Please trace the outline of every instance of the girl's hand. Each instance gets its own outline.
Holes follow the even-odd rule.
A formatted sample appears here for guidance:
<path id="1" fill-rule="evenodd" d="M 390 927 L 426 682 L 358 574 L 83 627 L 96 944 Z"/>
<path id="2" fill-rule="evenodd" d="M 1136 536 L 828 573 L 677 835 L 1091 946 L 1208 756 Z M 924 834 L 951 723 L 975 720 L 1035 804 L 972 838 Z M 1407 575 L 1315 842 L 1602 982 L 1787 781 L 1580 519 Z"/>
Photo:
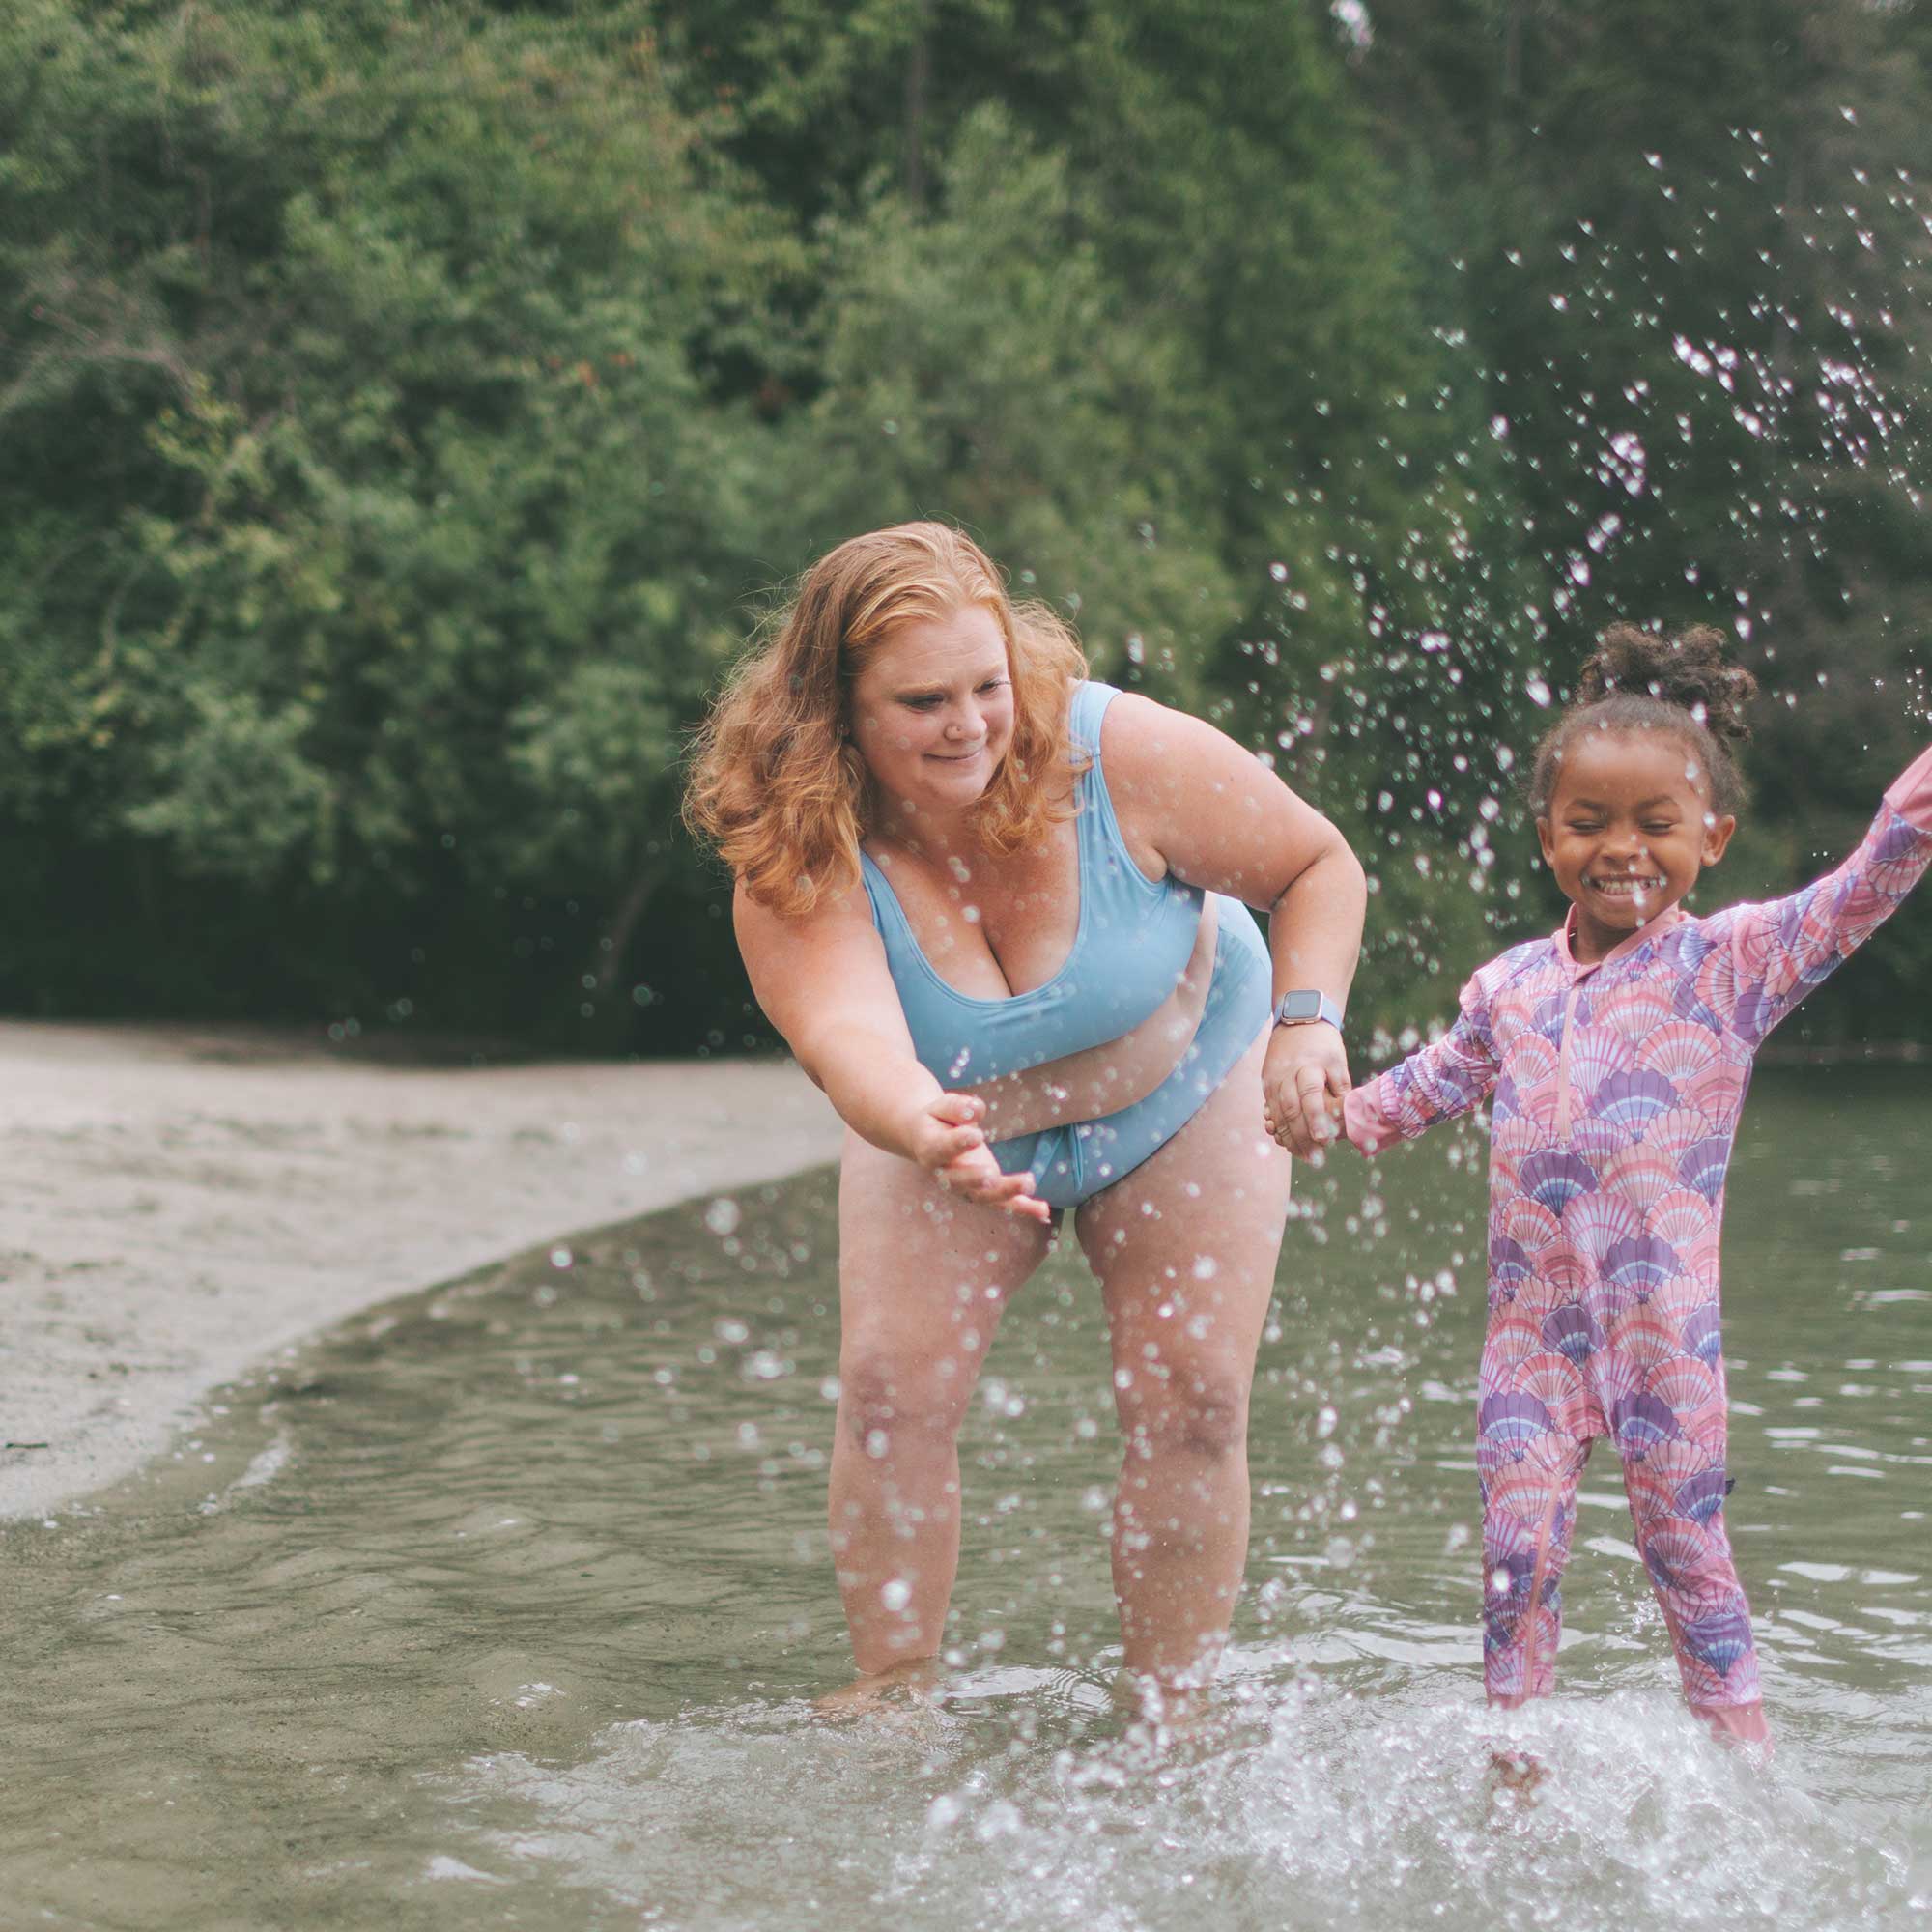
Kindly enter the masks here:
<path id="1" fill-rule="evenodd" d="M 1263 1069 L 1264 1122 L 1271 1136 L 1296 1155 L 1306 1159 L 1333 1141 L 1339 1132 L 1343 1104 L 1351 1086 L 1344 1044 L 1336 1029 L 1322 1020 L 1277 1027 L 1269 1042 Z"/>
<path id="2" fill-rule="evenodd" d="M 942 1094 L 923 1110 L 913 1130 L 913 1152 L 918 1164 L 934 1175 L 944 1187 L 967 1200 L 1050 1224 L 1052 1208 L 1033 1193 L 1033 1178 L 1030 1174 L 1008 1175 L 1000 1170 L 980 1123 L 985 1115 L 985 1102 L 964 1092 Z"/>

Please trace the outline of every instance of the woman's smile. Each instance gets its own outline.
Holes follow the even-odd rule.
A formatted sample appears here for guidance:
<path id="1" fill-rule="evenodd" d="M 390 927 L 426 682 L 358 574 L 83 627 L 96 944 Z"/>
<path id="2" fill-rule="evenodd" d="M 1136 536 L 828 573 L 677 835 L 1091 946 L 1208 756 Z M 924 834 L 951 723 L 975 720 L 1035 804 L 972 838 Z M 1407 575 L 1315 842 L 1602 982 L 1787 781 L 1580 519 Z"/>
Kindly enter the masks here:
<path id="1" fill-rule="evenodd" d="M 908 622 L 879 648 L 854 683 L 850 727 L 875 783 L 908 810 L 951 817 L 968 810 L 995 780 L 1014 729 L 1014 701 L 1006 638 L 992 612 L 975 604 L 942 617 Z"/>

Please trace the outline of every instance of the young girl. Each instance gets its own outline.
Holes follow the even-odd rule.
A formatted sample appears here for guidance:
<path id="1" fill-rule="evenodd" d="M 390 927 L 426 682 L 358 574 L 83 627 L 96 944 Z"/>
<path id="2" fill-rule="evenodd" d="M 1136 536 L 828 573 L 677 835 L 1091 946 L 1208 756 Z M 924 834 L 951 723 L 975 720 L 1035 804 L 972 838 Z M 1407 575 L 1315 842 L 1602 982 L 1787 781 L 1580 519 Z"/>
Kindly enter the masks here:
<path id="1" fill-rule="evenodd" d="M 1492 1098 L 1488 1329 L 1479 1374 L 1478 1459 L 1483 1513 L 1486 1687 L 1491 1702 L 1510 1707 L 1550 1690 L 1578 1479 L 1596 1437 L 1608 1436 L 1621 1460 L 1638 1547 L 1667 1623 L 1690 1708 L 1718 1733 L 1753 1741 L 1767 1737 L 1749 1616 L 1724 1528 L 1726 1406 L 1719 1301 L 1719 1230 L 1726 1170 L 1754 1051 L 1771 1030 L 1889 915 L 1932 862 L 1932 749 L 1894 782 L 1862 844 L 1838 868 L 1792 896 L 1698 917 L 1680 904 L 1730 840 L 1741 784 L 1724 741 L 1747 735 L 1739 713 L 1756 687 L 1748 672 L 1724 662 L 1722 634 L 1700 627 L 1669 641 L 1623 624 L 1608 631 L 1582 672 L 1579 697 L 1545 737 L 1534 765 L 1530 796 L 1544 857 L 1573 907 L 1556 934 L 1517 946 L 1479 971 L 1460 994 L 1461 1017 L 1444 1037 L 1347 1097 L 1345 1134 L 1367 1154 Z"/>

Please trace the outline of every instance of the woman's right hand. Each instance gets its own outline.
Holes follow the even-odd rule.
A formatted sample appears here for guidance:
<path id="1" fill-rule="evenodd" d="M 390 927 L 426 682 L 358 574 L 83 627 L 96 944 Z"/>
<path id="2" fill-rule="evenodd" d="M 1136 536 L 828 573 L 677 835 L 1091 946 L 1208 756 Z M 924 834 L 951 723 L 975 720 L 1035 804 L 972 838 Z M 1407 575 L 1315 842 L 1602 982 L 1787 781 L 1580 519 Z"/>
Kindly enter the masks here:
<path id="1" fill-rule="evenodd" d="M 944 1093 L 926 1105 L 914 1122 L 911 1138 L 913 1157 L 950 1191 L 976 1203 L 1050 1223 L 1052 1209 L 1033 1192 L 1033 1177 L 1029 1174 L 1007 1175 L 998 1166 L 980 1123 L 986 1111 L 984 1102 L 969 1093 Z"/>

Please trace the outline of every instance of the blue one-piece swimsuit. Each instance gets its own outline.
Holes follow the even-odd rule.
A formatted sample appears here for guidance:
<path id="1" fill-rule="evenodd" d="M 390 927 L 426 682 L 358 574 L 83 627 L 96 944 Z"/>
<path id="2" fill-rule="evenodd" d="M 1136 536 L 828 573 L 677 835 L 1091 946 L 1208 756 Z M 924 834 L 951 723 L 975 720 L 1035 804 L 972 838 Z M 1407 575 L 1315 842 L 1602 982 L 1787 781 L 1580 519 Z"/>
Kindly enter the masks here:
<path id="1" fill-rule="evenodd" d="M 921 951 L 894 890 L 876 863 L 861 854 L 866 889 L 918 1058 L 950 1090 L 1030 1069 L 1120 1037 L 1151 1016 L 1174 991 L 1194 951 L 1205 895 L 1172 876 L 1151 882 L 1135 863 L 1122 838 L 1100 766 L 1100 721 L 1117 689 L 1089 681 L 1076 688 L 1070 706 L 1070 740 L 1089 761 L 1078 782 L 1076 828 L 1080 910 L 1073 949 L 1051 980 L 1021 994 L 987 1000 L 960 992 L 943 980 Z M 1270 1010 L 1271 964 L 1256 924 L 1241 902 L 1214 894 L 1218 904 L 1213 973 L 1194 1037 L 1171 1074 L 1142 1099 L 1117 1113 L 991 1144 L 1004 1173 L 1032 1172 L 1038 1196 L 1058 1209 L 1076 1206 L 1126 1176 L 1171 1139 L 1212 1093 L 1264 1028 Z"/>

